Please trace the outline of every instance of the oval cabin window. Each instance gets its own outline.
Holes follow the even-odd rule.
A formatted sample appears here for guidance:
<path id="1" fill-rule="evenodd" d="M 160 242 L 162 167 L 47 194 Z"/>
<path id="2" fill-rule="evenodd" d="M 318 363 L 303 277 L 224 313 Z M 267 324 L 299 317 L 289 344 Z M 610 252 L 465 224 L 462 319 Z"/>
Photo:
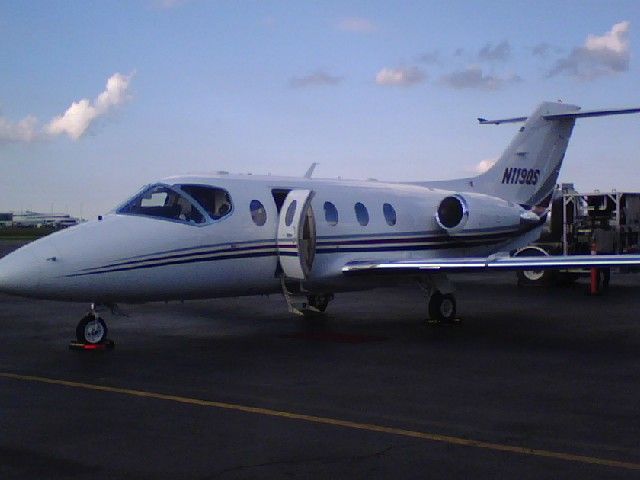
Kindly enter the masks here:
<path id="1" fill-rule="evenodd" d="M 254 223 L 258 226 L 262 226 L 266 223 L 267 215 L 264 205 L 260 201 L 256 200 L 252 200 L 250 204 L 250 209 L 251 217 Z"/>
<path id="2" fill-rule="evenodd" d="M 359 203 L 356 203 L 354 207 L 358 223 L 362 226 L 364 226 L 368 225 L 369 221 L 369 215 L 367 209 L 362 203 L 358 202 Z"/>
<path id="3" fill-rule="evenodd" d="M 328 224 L 335 226 L 338 222 L 338 212 L 334 204 L 330 202 L 325 202 L 324 205 L 325 218 Z"/>
<path id="4" fill-rule="evenodd" d="M 294 216 L 296 208 L 297 203 L 296 200 L 293 200 L 287 209 L 285 217 L 285 222 L 286 226 L 291 226 Z"/>
<path id="5" fill-rule="evenodd" d="M 387 203 L 386 202 L 383 206 L 383 212 L 386 222 L 389 226 L 393 226 L 395 225 L 397 220 L 396 216 L 396 212 L 394 208 L 391 204 Z"/>

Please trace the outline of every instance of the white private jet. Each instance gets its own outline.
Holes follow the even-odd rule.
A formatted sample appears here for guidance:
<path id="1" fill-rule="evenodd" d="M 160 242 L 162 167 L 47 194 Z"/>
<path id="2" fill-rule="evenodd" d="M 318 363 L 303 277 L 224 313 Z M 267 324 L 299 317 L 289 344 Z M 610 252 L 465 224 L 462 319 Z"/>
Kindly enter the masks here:
<path id="1" fill-rule="evenodd" d="M 175 176 L 147 186 L 105 217 L 64 230 L 27 245 L 0 259 L 0 288 L 2 292 L 29 297 L 91 303 L 91 310 L 80 322 L 76 330 L 78 341 L 93 344 L 105 341 L 108 326 L 95 312 L 96 305 L 283 293 L 291 312 L 324 311 L 334 293 L 372 288 L 407 278 L 420 284 L 426 292 L 430 317 L 449 322 L 456 316 L 456 303 L 447 272 L 512 269 L 547 269 L 592 266 L 640 265 L 640 255 L 597 256 L 509 257 L 507 253 L 537 240 L 547 213 L 543 206 L 555 185 L 576 118 L 640 112 L 640 108 L 585 111 L 571 104 L 544 102 L 530 116 L 491 121 L 479 119 L 482 124 L 525 122 L 492 169 L 476 177 L 449 181 L 409 183 L 312 179 L 313 164 L 304 178 L 247 175 Z"/>

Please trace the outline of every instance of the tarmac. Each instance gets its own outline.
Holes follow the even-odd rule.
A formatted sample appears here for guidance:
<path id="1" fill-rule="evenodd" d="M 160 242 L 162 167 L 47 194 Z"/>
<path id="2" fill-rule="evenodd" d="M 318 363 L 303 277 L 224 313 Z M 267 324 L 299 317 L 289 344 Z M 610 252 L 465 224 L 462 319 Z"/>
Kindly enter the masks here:
<path id="1" fill-rule="evenodd" d="M 0 478 L 77 479 L 418 478 L 640 478 L 640 274 L 613 274 L 610 291 L 599 297 L 586 296 L 587 281 L 556 288 L 517 288 L 514 274 L 454 275 L 461 325 L 427 325 L 425 300 L 418 287 L 398 287 L 336 296 L 323 318 L 307 319 L 292 316 L 279 296 L 122 306 L 128 317 L 105 315 L 115 347 L 112 351 L 70 351 L 68 345 L 87 306 L 0 295 Z M 17 246 L 0 243 L 0 254 Z"/>

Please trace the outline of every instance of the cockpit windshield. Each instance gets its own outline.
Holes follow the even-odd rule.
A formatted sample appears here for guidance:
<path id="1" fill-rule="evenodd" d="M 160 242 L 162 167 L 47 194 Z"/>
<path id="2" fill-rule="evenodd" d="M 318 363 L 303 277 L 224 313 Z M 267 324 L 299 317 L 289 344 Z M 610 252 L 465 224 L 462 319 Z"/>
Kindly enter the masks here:
<path id="1" fill-rule="evenodd" d="M 205 223 L 205 218 L 201 211 L 184 195 L 168 186 L 164 185 L 154 185 L 143 191 L 117 210 L 118 214 L 141 215 L 196 224 Z"/>
<path id="2" fill-rule="evenodd" d="M 232 210 L 232 203 L 228 192 L 223 189 L 207 185 L 199 185 L 187 184 L 170 186 L 163 184 L 157 184 L 147 188 L 127 202 L 116 211 L 120 214 L 140 215 L 194 224 L 202 224 L 207 222 L 207 215 L 212 220 L 217 220 L 230 214 Z"/>
<path id="3" fill-rule="evenodd" d="M 228 192 L 223 189 L 206 185 L 181 184 L 176 186 L 189 195 L 202 207 L 213 220 L 217 220 L 229 214 L 232 209 L 232 203 Z"/>

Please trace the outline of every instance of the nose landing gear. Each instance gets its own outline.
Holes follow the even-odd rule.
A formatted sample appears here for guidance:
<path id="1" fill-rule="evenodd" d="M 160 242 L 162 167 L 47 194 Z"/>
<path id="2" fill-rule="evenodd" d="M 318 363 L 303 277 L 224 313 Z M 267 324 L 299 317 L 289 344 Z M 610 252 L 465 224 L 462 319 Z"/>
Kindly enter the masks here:
<path id="1" fill-rule="evenodd" d="M 107 325 L 101 317 L 93 316 L 92 314 L 88 314 L 81 319 L 76 328 L 76 338 L 78 342 L 92 344 L 97 344 L 102 342 L 106 339 L 108 331 Z"/>
<path id="2" fill-rule="evenodd" d="M 76 341 L 70 344 L 70 349 L 89 350 L 102 350 L 114 347 L 113 341 L 107 339 L 108 329 L 106 323 L 96 312 L 95 304 L 91 304 L 91 310 L 81 319 L 76 328 Z"/>

